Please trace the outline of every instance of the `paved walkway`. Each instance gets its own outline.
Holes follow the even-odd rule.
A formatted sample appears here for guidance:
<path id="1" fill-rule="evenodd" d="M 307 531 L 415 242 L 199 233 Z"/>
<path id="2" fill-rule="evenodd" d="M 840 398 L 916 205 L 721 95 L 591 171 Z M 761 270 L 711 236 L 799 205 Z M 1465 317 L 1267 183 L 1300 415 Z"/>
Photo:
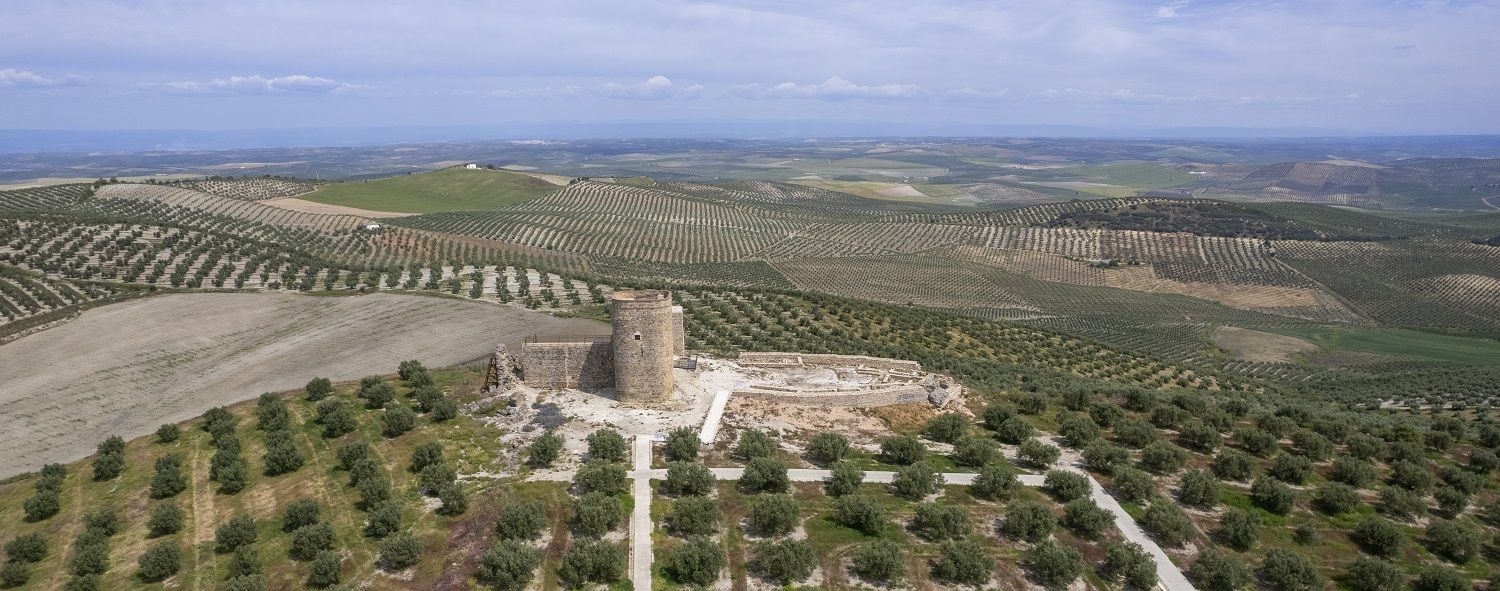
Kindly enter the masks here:
<path id="1" fill-rule="evenodd" d="M 651 470 L 652 436 L 640 435 L 634 440 L 634 470 L 632 470 L 634 503 L 630 534 L 632 544 L 631 565 L 631 577 L 635 591 L 650 591 L 652 584 L 652 534 L 653 523 L 650 515 L 652 491 L 648 474 Z"/>
<path id="2" fill-rule="evenodd" d="M 702 444 L 711 445 L 716 437 L 724 411 L 731 393 L 727 390 L 719 390 L 715 395 L 700 431 L 699 439 Z"/>

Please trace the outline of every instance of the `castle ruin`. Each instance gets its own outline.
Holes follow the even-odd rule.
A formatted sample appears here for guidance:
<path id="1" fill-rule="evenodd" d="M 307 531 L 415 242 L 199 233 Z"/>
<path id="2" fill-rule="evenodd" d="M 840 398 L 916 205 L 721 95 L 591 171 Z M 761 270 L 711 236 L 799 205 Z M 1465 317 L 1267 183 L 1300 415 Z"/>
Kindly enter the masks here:
<path id="1" fill-rule="evenodd" d="M 673 390 L 673 367 L 677 358 L 685 353 L 685 337 L 682 307 L 674 305 L 669 290 L 632 290 L 615 292 L 611 297 L 612 329 L 609 336 L 545 340 L 524 343 L 517 359 L 521 381 L 533 388 L 595 390 L 613 387 L 617 401 L 629 403 L 648 403 L 668 400 Z"/>

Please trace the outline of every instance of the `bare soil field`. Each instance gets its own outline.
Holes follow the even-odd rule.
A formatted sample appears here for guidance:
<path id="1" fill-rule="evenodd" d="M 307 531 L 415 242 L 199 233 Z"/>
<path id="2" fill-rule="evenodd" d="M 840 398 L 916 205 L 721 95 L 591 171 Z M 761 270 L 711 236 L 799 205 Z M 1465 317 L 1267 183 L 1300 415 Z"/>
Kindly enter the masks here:
<path id="1" fill-rule="evenodd" d="M 115 433 L 128 439 L 150 433 L 161 423 L 188 420 L 209 408 L 255 397 L 263 392 L 293 389 L 320 375 L 336 381 L 392 372 L 401 360 L 416 359 L 433 368 L 482 358 L 499 342 L 515 346 L 531 334 L 595 334 L 606 327 L 597 321 L 559 318 L 519 308 L 452 299 L 388 294 L 342 297 L 236 293 L 165 295 L 92 309 L 70 322 L 0 346 L 0 415 L 7 427 L 0 431 L 0 478 L 39 468 L 43 463 L 70 461 L 90 454 L 100 440 Z"/>
<path id="2" fill-rule="evenodd" d="M 378 218 L 401 217 L 416 215 L 411 213 L 379 211 L 343 206 L 320 203 L 293 197 L 286 197 L 261 201 L 266 205 L 305 213 L 335 215 L 351 215 L 370 218 Z"/>
<path id="3" fill-rule="evenodd" d="M 1210 335 L 1215 344 L 1233 353 L 1236 359 L 1258 362 L 1291 362 L 1295 354 L 1320 350 L 1317 345 L 1300 338 L 1229 326 L 1220 326 Z"/>

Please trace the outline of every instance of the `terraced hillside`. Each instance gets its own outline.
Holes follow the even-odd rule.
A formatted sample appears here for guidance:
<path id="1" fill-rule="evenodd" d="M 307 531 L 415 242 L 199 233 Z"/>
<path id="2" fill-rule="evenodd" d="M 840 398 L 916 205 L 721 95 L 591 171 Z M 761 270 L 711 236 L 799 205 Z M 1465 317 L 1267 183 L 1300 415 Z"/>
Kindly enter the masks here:
<path id="1" fill-rule="evenodd" d="M 1488 246 L 1468 243 L 1488 230 L 1429 219 L 1418 221 L 1305 204 L 1227 205 L 1211 201 L 1136 197 L 1062 202 L 999 210 L 965 210 L 873 199 L 803 186 L 762 181 L 621 183 L 578 180 L 547 194 L 492 211 L 448 211 L 379 221 L 357 216 L 307 213 L 175 187 L 109 183 L 87 199 L 82 189 L 7 193 L 0 254 L 17 267 L 62 279 L 176 288 L 427 290 L 534 306 L 567 307 L 592 299 L 597 285 L 671 282 L 807 291 L 938 309 L 1056 329 L 1168 358 L 1286 376 L 1307 375 L 1227 359 L 1208 338 L 1217 326 L 1272 330 L 1281 327 L 1389 325 L 1498 336 L 1494 306 L 1500 275 Z M 534 293 L 514 279 L 526 269 L 571 287 Z"/>

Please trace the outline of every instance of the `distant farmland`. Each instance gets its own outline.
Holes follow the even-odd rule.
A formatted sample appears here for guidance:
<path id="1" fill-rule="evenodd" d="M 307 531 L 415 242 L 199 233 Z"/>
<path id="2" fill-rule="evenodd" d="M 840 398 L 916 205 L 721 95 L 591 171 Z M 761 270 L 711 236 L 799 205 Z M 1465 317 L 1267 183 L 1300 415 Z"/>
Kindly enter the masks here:
<path id="1" fill-rule="evenodd" d="M 310 194 L 302 195 L 302 199 L 324 204 L 387 212 L 430 213 L 447 211 L 488 210 L 524 202 L 556 190 L 557 186 L 535 177 L 502 170 L 470 170 L 458 168 L 420 174 L 391 177 L 372 181 L 337 183 L 323 186 Z"/>

